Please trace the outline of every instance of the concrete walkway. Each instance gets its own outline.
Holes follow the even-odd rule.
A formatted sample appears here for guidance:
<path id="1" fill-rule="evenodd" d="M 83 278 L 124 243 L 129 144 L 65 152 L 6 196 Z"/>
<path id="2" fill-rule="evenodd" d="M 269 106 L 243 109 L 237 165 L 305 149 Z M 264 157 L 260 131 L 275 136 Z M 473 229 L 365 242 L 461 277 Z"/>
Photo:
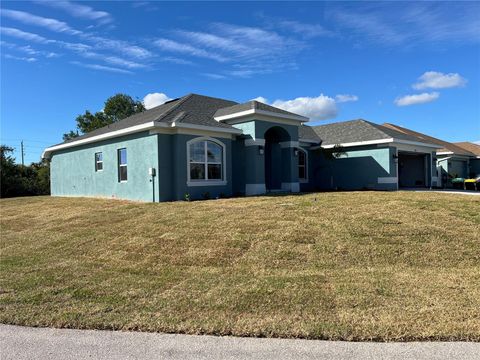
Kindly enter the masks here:
<path id="1" fill-rule="evenodd" d="M 451 189 L 429 189 L 409 188 L 403 188 L 398 191 L 428 192 L 444 193 L 449 194 L 472 195 L 470 196 L 480 196 L 480 191 L 471 190 Z"/>
<path id="2" fill-rule="evenodd" d="M 205 336 L 177 335 L 149 333 L 33 328 L 4 325 L 0 325 L 0 356 L 1 360 L 14 359 L 18 360 L 25 359 L 164 359 L 273 359 L 430 359 L 479 359 L 480 343 L 452 342 L 371 343 L 281 339 L 223 337 Z"/>

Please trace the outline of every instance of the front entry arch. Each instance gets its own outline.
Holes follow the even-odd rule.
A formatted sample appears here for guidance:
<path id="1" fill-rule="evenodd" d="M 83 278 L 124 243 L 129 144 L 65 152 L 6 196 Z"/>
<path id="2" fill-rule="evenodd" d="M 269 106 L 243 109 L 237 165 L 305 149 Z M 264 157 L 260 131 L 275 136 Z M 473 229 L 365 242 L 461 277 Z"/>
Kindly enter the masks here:
<path id="1" fill-rule="evenodd" d="M 290 151 L 285 151 L 281 143 L 286 143 L 291 141 L 290 136 L 286 130 L 277 126 L 275 126 L 268 129 L 264 134 L 265 144 L 265 186 L 267 191 L 276 191 L 282 189 L 282 183 L 289 182 L 290 174 L 288 170 L 290 166 L 291 160 Z"/>

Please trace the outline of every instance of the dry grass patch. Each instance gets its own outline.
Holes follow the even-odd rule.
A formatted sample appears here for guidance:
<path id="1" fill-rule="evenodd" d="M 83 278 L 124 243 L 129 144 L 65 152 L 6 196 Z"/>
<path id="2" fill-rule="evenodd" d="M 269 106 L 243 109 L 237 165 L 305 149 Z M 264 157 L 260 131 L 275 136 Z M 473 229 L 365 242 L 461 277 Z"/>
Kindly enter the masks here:
<path id="1" fill-rule="evenodd" d="M 0 322 L 21 325 L 173 332 L 359 340 L 480 340 L 480 202 L 474 197 L 447 194 L 415 193 L 352 192 L 310 194 L 306 195 L 150 204 L 92 199 L 39 197 L 1 200 L 1 245 Z"/>

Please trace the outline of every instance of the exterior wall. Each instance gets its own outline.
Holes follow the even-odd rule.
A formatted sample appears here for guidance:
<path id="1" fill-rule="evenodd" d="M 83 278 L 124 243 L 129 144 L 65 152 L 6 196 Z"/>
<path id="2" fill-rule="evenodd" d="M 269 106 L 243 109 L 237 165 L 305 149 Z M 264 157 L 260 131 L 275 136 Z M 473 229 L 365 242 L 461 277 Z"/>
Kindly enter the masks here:
<path id="1" fill-rule="evenodd" d="M 448 166 L 450 175 L 454 177 L 467 178 L 468 176 L 468 167 L 467 160 L 462 160 L 452 159 L 451 161 L 450 159 Z"/>
<path id="2" fill-rule="evenodd" d="M 203 184 L 188 182 L 187 141 L 206 136 L 195 135 L 144 132 L 53 152 L 51 160 L 52 195 L 63 196 L 84 196 L 118 198 L 145 201 L 162 201 L 183 200 L 187 193 L 191 199 L 215 198 L 223 196 L 242 195 L 248 194 L 246 184 L 260 185 L 265 193 L 265 153 L 260 150 L 258 145 L 246 146 L 245 140 L 253 139 L 251 135 L 233 138 L 229 135 L 210 137 L 224 145 L 225 153 L 225 184 Z M 263 135 L 271 127 L 278 126 L 285 130 L 293 143 L 289 141 L 284 144 L 276 143 L 275 147 L 282 160 L 274 162 L 275 177 L 280 179 L 277 187 L 289 191 L 299 191 L 298 178 L 298 159 L 294 155 L 295 141 L 298 145 L 298 130 L 294 126 L 257 121 L 245 124 L 245 131 L 249 131 L 255 136 L 262 136 L 259 141 L 264 145 Z M 121 148 L 127 148 L 128 181 L 122 183 L 118 179 L 118 166 L 117 151 Z M 95 172 L 95 155 L 98 151 L 103 153 L 103 171 Z M 153 179 L 149 174 L 149 168 L 155 168 L 156 174 Z"/>
<path id="3" fill-rule="evenodd" d="M 451 178 L 458 177 L 467 178 L 471 175 L 480 174 L 480 165 L 476 165 L 480 163 L 479 159 L 470 159 L 463 157 L 452 155 L 448 156 L 442 155 L 444 156 L 438 156 L 437 162 L 438 170 L 438 175 L 441 179 L 442 187 L 452 187 Z"/>
<path id="4" fill-rule="evenodd" d="M 397 190 L 397 165 L 393 156 L 396 152 L 395 147 L 389 147 L 379 148 L 375 146 L 358 147 L 345 149 L 345 155 L 337 159 L 329 160 L 320 152 L 314 155 L 316 165 L 314 171 L 315 185 L 320 189 L 332 189 L 355 190 L 364 189 L 393 190 Z"/>
<path id="5" fill-rule="evenodd" d="M 299 180 L 300 184 L 300 191 L 305 192 L 314 191 L 317 187 L 315 181 L 315 174 L 314 170 L 318 164 L 319 159 L 317 155 L 318 151 L 311 150 L 309 144 L 300 144 L 300 148 L 306 152 L 307 156 L 307 181 Z M 298 167 L 297 170 L 297 177 L 298 175 Z M 297 161 L 298 163 L 298 158 Z"/>
<path id="6" fill-rule="evenodd" d="M 241 146 L 236 146 L 235 154 L 239 154 L 243 152 L 242 163 L 240 164 L 234 159 L 236 169 L 243 169 L 244 173 L 244 184 L 235 186 L 235 192 L 250 195 L 262 194 L 266 192 L 266 178 L 269 174 L 265 174 L 265 161 L 270 161 L 267 156 L 271 156 L 271 166 L 273 175 L 275 179 L 273 187 L 281 190 L 297 192 L 301 189 L 298 180 L 298 160 L 293 154 L 293 148 L 298 146 L 298 126 L 277 123 L 261 120 L 249 120 L 245 122 L 232 125 L 244 132 L 243 141 L 244 147 L 242 151 Z M 267 154 L 265 150 L 265 133 L 274 126 L 284 130 L 287 138 L 280 141 L 285 143 L 272 144 L 271 151 Z M 234 169 L 235 175 L 241 172 Z M 263 147 L 263 154 L 259 151 Z"/>
<path id="7" fill-rule="evenodd" d="M 160 201 L 165 201 L 184 200 L 187 194 L 193 200 L 197 199 L 214 198 L 233 195 L 233 179 L 232 166 L 233 148 L 231 139 L 225 138 L 196 135 L 174 134 L 158 134 L 158 141 L 159 167 L 158 175 Z M 225 185 L 210 184 L 206 182 L 202 184 L 198 183 L 193 184 L 188 182 L 188 175 L 187 142 L 191 140 L 200 138 L 208 140 L 212 139 L 223 144 L 225 153 L 225 161 L 223 165 L 225 168 Z"/>
<path id="8" fill-rule="evenodd" d="M 157 135 L 150 135 L 144 132 L 111 139 L 100 142 L 58 151 L 53 154 L 51 160 L 51 193 L 55 196 L 84 196 L 118 198 L 145 201 L 158 201 L 159 197 L 158 182 L 149 175 L 149 168 L 158 168 Z M 128 180 L 124 182 L 118 182 L 118 167 L 117 150 L 121 148 L 127 148 L 127 174 Z M 103 153 L 103 170 L 95 172 L 95 155 L 98 151 Z"/>

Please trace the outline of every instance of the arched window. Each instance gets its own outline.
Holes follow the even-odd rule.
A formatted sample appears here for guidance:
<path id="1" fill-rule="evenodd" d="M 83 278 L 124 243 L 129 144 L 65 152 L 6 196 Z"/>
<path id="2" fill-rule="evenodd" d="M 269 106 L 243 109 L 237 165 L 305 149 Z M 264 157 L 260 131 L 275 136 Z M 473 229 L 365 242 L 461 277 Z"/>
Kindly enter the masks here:
<path id="1" fill-rule="evenodd" d="M 195 183 L 216 183 L 225 181 L 224 167 L 225 155 L 225 151 L 224 144 L 214 139 L 206 138 L 191 139 L 187 144 L 188 160 L 188 175 L 189 185 L 195 185 Z"/>
<path id="2" fill-rule="evenodd" d="M 300 149 L 298 149 L 298 175 L 299 181 L 303 181 L 304 182 L 308 181 L 308 173 L 307 158 L 307 154 L 304 150 Z"/>

